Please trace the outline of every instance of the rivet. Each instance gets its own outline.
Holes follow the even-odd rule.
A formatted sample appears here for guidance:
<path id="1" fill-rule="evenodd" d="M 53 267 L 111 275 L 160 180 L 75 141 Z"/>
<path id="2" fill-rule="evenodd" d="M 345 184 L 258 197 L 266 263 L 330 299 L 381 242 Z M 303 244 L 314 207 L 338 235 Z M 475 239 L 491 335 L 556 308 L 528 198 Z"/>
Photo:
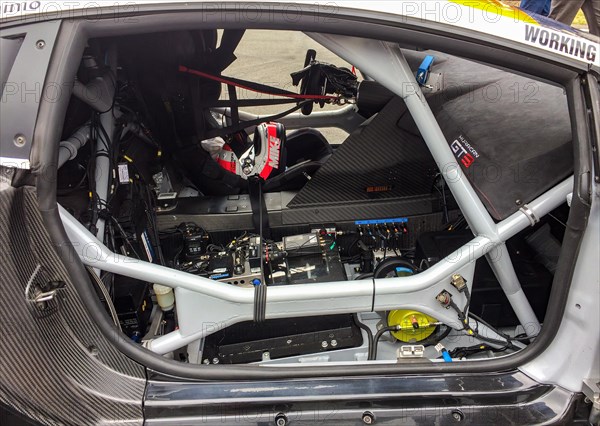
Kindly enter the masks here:
<path id="1" fill-rule="evenodd" d="M 26 140 L 25 136 L 21 134 L 17 134 L 14 139 L 14 143 L 17 147 L 21 147 L 25 146 L 26 142 Z"/>

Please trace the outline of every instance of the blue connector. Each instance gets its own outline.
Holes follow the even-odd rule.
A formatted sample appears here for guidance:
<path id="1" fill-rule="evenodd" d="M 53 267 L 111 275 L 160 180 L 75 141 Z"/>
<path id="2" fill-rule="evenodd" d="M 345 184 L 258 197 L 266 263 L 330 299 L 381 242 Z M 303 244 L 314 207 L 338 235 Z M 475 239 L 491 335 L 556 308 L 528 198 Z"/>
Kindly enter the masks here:
<path id="1" fill-rule="evenodd" d="M 446 348 L 440 343 L 438 343 L 435 347 L 435 349 L 439 352 L 437 353 L 441 353 L 442 357 L 443 358 L 445 362 L 453 362 L 452 358 Z"/>
<path id="2" fill-rule="evenodd" d="M 433 63 L 435 58 L 431 55 L 427 55 L 419 67 L 416 77 L 417 82 L 422 86 L 426 85 L 429 78 L 429 74 Z"/>

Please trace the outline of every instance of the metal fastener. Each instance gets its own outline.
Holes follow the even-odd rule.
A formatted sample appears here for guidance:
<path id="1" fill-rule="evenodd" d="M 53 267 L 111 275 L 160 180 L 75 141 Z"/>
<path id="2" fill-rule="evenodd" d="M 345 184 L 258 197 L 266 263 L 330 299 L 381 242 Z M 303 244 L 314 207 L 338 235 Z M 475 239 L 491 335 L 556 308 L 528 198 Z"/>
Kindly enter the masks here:
<path id="1" fill-rule="evenodd" d="M 38 40 L 36 43 L 36 48 L 40 50 L 44 49 L 46 45 L 45 41 L 43 40 Z"/>
<path id="2" fill-rule="evenodd" d="M 330 341 L 332 342 L 330 343 L 332 347 L 337 347 L 338 344 L 336 340 L 335 339 Z"/>
<path id="3" fill-rule="evenodd" d="M 323 349 L 324 348 L 327 348 L 329 345 L 327 341 L 323 341 L 321 345 Z"/>
<path id="4" fill-rule="evenodd" d="M 220 361 L 218 357 L 214 357 L 212 362 L 214 363 L 212 364 L 219 364 Z"/>
<path id="5" fill-rule="evenodd" d="M 24 135 L 20 134 L 19 134 L 15 136 L 14 140 L 14 144 L 18 147 L 23 147 L 26 143 L 26 139 Z"/>
<path id="6" fill-rule="evenodd" d="M 285 426 L 288 424 L 288 420 L 286 415 L 282 413 L 278 413 L 275 418 L 275 422 L 277 426 Z"/>
<path id="7" fill-rule="evenodd" d="M 210 360 L 208 359 L 204 359 L 203 362 L 203 364 L 208 365 L 210 364 Z"/>
<path id="8" fill-rule="evenodd" d="M 452 413 L 452 415 L 453 419 L 457 422 L 462 422 L 462 421 L 464 418 L 464 414 L 459 410 L 454 410 Z"/>
<path id="9" fill-rule="evenodd" d="M 364 412 L 362 416 L 362 420 L 364 424 L 371 425 L 375 423 L 375 416 L 370 412 Z"/>

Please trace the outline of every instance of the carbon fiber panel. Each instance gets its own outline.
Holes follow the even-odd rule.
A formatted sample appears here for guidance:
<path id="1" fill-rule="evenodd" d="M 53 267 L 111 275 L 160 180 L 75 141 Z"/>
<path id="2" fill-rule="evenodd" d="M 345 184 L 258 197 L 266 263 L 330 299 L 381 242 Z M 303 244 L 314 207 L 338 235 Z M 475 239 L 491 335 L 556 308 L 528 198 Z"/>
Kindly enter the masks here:
<path id="1" fill-rule="evenodd" d="M 421 137 L 400 128 L 398 122 L 408 112 L 402 99 L 396 97 L 390 101 L 382 111 L 365 125 L 352 134 L 348 138 L 305 186 L 289 205 L 290 208 L 318 205 L 322 206 L 345 202 L 398 199 L 431 193 L 437 168 L 433 159 Z"/>
<path id="2" fill-rule="evenodd" d="M 287 202 L 289 195 L 285 193 L 267 194 L 266 198 L 270 224 L 272 228 L 305 225 L 316 225 L 368 219 L 380 219 L 388 217 L 411 216 L 431 213 L 439 201 L 433 196 L 407 197 L 403 199 L 382 200 L 369 202 L 360 202 L 289 209 L 280 207 Z M 185 199 L 179 201 L 178 206 L 172 211 L 165 212 L 158 215 L 159 228 L 164 230 L 175 227 L 184 222 L 195 222 L 209 232 L 216 232 L 232 230 L 249 230 L 253 229 L 252 220 L 252 214 L 249 202 L 244 199 L 248 196 L 241 195 L 239 201 L 230 200 L 224 201 L 227 196 L 207 207 L 204 200 Z M 227 208 L 235 210 L 227 214 Z"/>
<path id="3" fill-rule="evenodd" d="M 339 223 L 337 222 L 373 219 L 380 219 L 394 217 L 402 217 L 428 213 L 432 212 L 435 199 L 430 197 L 412 197 L 402 200 L 384 200 L 376 202 L 318 206 L 310 208 L 303 208 L 287 209 L 283 211 L 283 225 L 304 223 L 315 224 Z"/>
<path id="4" fill-rule="evenodd" d="M 145 389 L 145 370 L 112 347 L 89 317 L 85 308 L 54 248 L 44 225 L 37 206 L 35 189 L 5 187 L 0 193 L 0 246 L 4 253 L 0 275 L 2 294 L 0 301 L 1 340 L 0 353 L 0 401 L 42 424 L 96 425 L 123 421 L 133 425 L 143 423 L 142 402 Z M 63 281 L 65 285 L 43 310 L 25 299 L 26 288 L 32 289 L 49 281 Z"/>

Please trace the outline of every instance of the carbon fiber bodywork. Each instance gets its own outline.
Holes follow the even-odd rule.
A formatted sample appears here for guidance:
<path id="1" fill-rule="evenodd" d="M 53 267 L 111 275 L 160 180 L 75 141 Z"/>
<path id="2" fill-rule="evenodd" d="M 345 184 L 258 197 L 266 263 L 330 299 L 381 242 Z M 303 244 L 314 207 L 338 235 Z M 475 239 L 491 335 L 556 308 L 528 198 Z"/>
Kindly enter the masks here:
<path id="1" fill-rule="evenodd" d="M 3 247 L 13 244 L 0 274 L 6 297 L 0 304 L 0 317 L 5 323 L 3 346 L 0 350 L 2 379 L 0 386 L 0 405 L 6 403 L 43 423 L 97 424 L 117 422 L 141 423 L 144 385 L 144 369 L 116 350 L 167 376 L 153 378 L 143 403 L 148 423 L 181 424 L 272 424 L 280 409 L 294 420 L 294 413 L 315 413 L 302 418 L 309 424 L 360 424 L 365 410 L 375 411 L 377 423 L 448 424 L 461 420 L 473 424 L 533 423 L 571 424 L 570 417 L 575 400 L 574 394 L 558 387 L 537 384 L 523 373 L 485 374 L 492 370 L 510 371 L 542 354 L 554 338 L 564 311 L 577 250 L 585 220 L 570 219 L 565 251 L 550 304 L 554 315 L 547 322 L 547 329 L 529 349 L 510 358 L 471 364 L 468 374 L 464 374 L 464 364 L 437 365 L 438 371 L 428 364 L 380 365 L 353 368 L 334 366 L 292 369 L 251 367 L 226 369 L 222 366 L 198 367 L 172 361 L 150 354 L 131 342 L 107 331 L 109 319 L 92 313 L 89 294 L 83 299 L 91 307 L 88 312 L 52 247 L 39 214 L 33 190 L 14 190 L 10 188 L 0 194 L 0 213 Z M 487 35 L 474 36 L 457 30 L 456 36 L 442 41 L 443 28 L 434 25 L 425 31 L 407 31 L 403 40 L 427 44 L 435 38 L 455 53 L 478 39 L 484 47 L 471 55 L 508 66 L 518 64 L 522 71 L 550 75 L 555 72 L 566 81 L 571 71 L 558 72 L 556 64 L 540 61 L 540 55 L 526 59 L 507 49 L 500 56 Z M 31 313 L 24 299 L 24 289 L 38 262 L 44 262 L 40 277 L 65 280 L 66 288 L 60 292 L 55 312 L 45 316 Z M 62 120 L 59 103 L 42 109 L 38 123 L 39 141 L 35 158 L 43 159 L 36 166 L 48 167 L 58 146 L 58 133 L 51 127 Z M 129 31 L 145 26 L 151 32 L 168 23 L 179 29 L 186 18 L 196 26 L 211 20 L 204 20 L 198 5 L 181 5 L 182 14 L 149 15 L 126 25 Z M 381 17 L 345 10 L 328 29 L 347 30 L 346 16 L 361 16 L 352 25 L 353 34 L 383 37 L 374 27 L 368 35 L 365 28 Z M 47 197 L 45 205 L 40 199 L 44 215 L 56 208 L 52 185 L 37 182 Z M 109 19 L 92 22 L 87 19 L 87 29 L 97 26 L 104 35 L 111 34 L 117 24 Z M 305 30 L 312 28 L 323 30 L 308 14 L 289 26 Z M 584 217 L 586 211 L 577 195 L 574 199 L 574 218 Z M 170 5 L 141 6 L 142 11 L 172 10 Z M 76 287 L 83 296 L 82 287 L 92 287 L 80 274 Z M 56 228 L 49 230 L 54 241 L 64 241 Z M 293 380 L 289 377 L 316 377 L 320 375 L 334 378 Z M 303 390 L 309 401 L 299 401 L 298 390 Z M 395 34 L 385 29 L 387 39 L 400 39 Z M 328 403 L 334 395 L 338 402 L 332 409 Z M 86 33 L 82 32 L 75 38 L 83 44 Z M 443 371 L 461 373 L 457 376 L 439 374 Z M 237 6 L 232 2 L 221 5 L 224 9 Z M 424 371 L 436 373 L 430 376 L 416 376 Z M 400 405 L 409 397 L 414 406 L 404 405 Z M 585 109 L 578 109 L 576 115 L 582 117 Z M 50 76 L 61 75 L 61 67 Z M 416 395 L 429 389 L 430 395 Z M 364 378 L 344 377 L 361 374 Z M 395 16 L 389 23 L 397 25 Z M 396 374 L 393 381 L 386 375 Z M 335 417 L 326 416 L 334 410 Z M 262 417 L 265 412 L 275 416 Z M 61 26 L 69 26 L 68 19 Z"/>
<path id="2" fill-rule="evenodd" d="M 70 424 L 75 425 L 108 424 L 118 420 L 134 425 L 143 423 L 142 402 L 146 381 L 144 368 L 121 353 L 109 342 L 91 319 L 56 251 L 44 226 L 37 202 L 34 187 L 15 188 L 8 186 L 5 180 L 0 191 L 0 245 L 4 252 L 0 274 L 2 293 L 0 300 L 0 319 L 2 325 L 0 352 L 0 403 L 42 424 Z M 53 299 L 43 304 L 31 302 L 37 287 L 41 288 L 49 282 L 63 282 L 64 286 Z M 2 168 L 3 179 L 13 173 L 8 169 Z"/>
<path id="3" fill-rule="evenodd" d="M 334 155 L 325 163 L 313 178 L 291 202 L 288 206 L 292 208 L 318 205 L 323 206 L 360 201 L 371 202 L 382 200 L 398 199 L 431 193 L 437 170 L 437 167 L 426 146 L 418 135 L 412 134 L 401 128 L 398 123 L 408 111 L 402 99 L 396 97 L 389 102 L 384 109 L 367 124 L 353 133 L 336 151 Z"/>

